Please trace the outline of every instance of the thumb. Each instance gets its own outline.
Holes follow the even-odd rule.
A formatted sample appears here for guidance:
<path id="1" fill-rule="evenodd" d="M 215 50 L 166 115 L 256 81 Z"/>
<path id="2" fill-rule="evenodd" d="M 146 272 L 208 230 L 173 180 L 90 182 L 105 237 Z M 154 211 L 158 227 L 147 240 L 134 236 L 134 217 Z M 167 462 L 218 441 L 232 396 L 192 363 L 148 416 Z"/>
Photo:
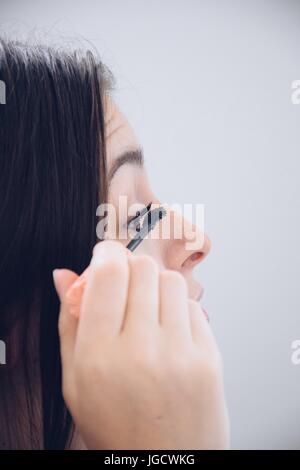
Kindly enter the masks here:
<path id="1" fill-rule="evenodd" d="M 65 296 L 66 293 L 69 288 L 79 276 L 75 273 L 72 271 L 65 269 L 55 269 L 53 272 L 53 278 L 55 287 L 61 303 L 63 303 Z"/>
<path id="2" fill-rule="evenodd" d="M 58 326 L 60 339 L 61 358 L 62 360 L 63 374 L 68 370 L 68 366 L 71 362 L 73 356 L 73 352 L 75 344 L 77 327 L 78 320 L 75 316 L 70 314 L 68 304 L 66 301 L 66 294 L 71 285 L 74 283 L 79 276 L 72 271 L 65 269 L 55 269 L 53 272 L 53 278 L 55 287 L 61 303 Z"/>

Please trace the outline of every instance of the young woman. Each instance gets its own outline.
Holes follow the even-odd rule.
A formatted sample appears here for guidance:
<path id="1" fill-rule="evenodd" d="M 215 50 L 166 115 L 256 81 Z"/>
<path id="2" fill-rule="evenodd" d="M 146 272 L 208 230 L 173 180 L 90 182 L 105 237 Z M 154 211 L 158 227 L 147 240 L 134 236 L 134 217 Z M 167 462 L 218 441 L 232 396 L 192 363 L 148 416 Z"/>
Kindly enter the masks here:
<path id="1" fill-rule="evenodd" d="M 97 206 L 108 201 L 119 211 L 119 196 L 127 196 L 129 206 L 134 203 L 160 203 L 149 184 L 140 145 L 131 127 L 112 99 L 113 78 L 109 70 L 91 52 L 67 51 L 2 39 L 0 43 L 0 78 L 6 87 L 6 103 L 0 106 L 0 339 L 6 342 L 6 364 L 0 366 L 0 447 L 18 449 L 108 448 L 113 449 L 173 449 L 226 448 L 228 444 L 228 421 L 223 385 L 221 357 L 208 323 L 198 302 L 203 289 L 192 277 L 193 268 L 209 253 L 210 243 L 208 237 L 192 251 L 186 249 L 185 238 L 147 239 L 132 253 L 125 247 L 128 240 L 100 240 L 97 236 Z M 68 299 L 69 291 L 80 291 L 78 311 L 75 316 Z M 168 217 L 171 224 L 180 223 L 187 227 L 189 223 L 170 210 Z M 127 224 L 128 214 L 121 214 L 120 223 Z M 84 287 L 80 276 L 85 270 Z"/>

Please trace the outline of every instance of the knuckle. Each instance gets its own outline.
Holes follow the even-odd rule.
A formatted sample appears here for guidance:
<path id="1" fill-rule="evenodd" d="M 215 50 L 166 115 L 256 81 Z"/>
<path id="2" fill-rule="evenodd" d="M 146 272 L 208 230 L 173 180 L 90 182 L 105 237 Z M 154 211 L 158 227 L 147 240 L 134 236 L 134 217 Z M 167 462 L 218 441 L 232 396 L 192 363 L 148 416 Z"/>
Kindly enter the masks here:
<path id="1" fill-rule="evenodd" d="M 158 272 L 158 267 L 156 262 L 151 256 L 144 254 L 142 255 L 131 257 L 133 258 L 129 261 L 132 263 L 133 267 L 136 267 L 137 269 L 145 271 L 146 270 L 154 272 Z"/>
<path id="2" fill-rule="evenodd" d="M 114 259 L 112 260 L 105 260 L 100 264 L 96 266 L 91 266 L 91 270 L 90 273 L 91 279 L 96 281 L 103 279 L 103 278 L 108 279 L 118 279 L 122 278 L 126 276 L 126 265 L 119 260 Z"/>
<path id="3" fill-rule="evenodd" d="M 175 288 L 186 288 L 186 283 L 184 277 L 178 271 L 172 270 L 165 270 L 160 273 L 161 280 L 162 282 L 172 286 Z"/>
<path id="4" fill-rule="evenodd" d="M 126 265 L 119 260 L 111 260 L 105 267 L 105 274 L 106 276 L 114 278 L 115 277 L 122 277 L 126 275 Z"/>
<path id="5" fill-rule="evenodd" d="M 99 253 L 99 254 L 104 252 L 109 249 L 109 250 L 113 250 L 117 252 L 125 252 L 125 247 L 119 242 L 115 240 L 104 240 L 95 244 L 93 248 L 93 257 Z"/>

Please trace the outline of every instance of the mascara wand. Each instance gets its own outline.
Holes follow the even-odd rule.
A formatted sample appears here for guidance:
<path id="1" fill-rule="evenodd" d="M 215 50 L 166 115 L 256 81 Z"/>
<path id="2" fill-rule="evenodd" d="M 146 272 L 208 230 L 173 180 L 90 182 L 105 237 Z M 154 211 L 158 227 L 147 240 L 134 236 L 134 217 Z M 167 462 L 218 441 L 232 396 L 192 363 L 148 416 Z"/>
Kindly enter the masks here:
<path id="1" fill-rule="evenodd" d="M 143 240 L 148 234 L 152 230 L 153 230 L 158 221 L 162 219 L 166 215 L 166 211 L 163 207 L 159 207 L 147 212 L 141 229 L 140 229 L 139 233 L 135 235 L 133 239 L 128 243 L 127 247 L 130 251 L 134 251 L 137 247 Z"/>

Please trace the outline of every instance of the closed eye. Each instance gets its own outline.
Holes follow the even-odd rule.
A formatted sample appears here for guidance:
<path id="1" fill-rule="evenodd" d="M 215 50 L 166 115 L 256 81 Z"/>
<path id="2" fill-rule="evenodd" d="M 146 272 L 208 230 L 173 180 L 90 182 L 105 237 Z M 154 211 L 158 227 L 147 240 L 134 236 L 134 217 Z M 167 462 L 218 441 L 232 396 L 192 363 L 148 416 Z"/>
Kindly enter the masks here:
<path id="1" fill-rule="evenodd" d="M 136 231 L 140 231 L 140 224 L 141 218 L 139 215 L 139 217 L 131 219 L 127 224 L 128 228 Z"/>
<path id="2" fill-rule="evenodd" d="M 137 211 L 135 216 L 131 217 L 127 220 L 127 224 L 128 228 L 134 229 L 137 230 L 137 228 L 136 228 L 141 222 L 141 221 L 147 212 L 148 213 L 151 207 L 152 203 L 151 201 L 143 210 L 139 211 Z"/>

